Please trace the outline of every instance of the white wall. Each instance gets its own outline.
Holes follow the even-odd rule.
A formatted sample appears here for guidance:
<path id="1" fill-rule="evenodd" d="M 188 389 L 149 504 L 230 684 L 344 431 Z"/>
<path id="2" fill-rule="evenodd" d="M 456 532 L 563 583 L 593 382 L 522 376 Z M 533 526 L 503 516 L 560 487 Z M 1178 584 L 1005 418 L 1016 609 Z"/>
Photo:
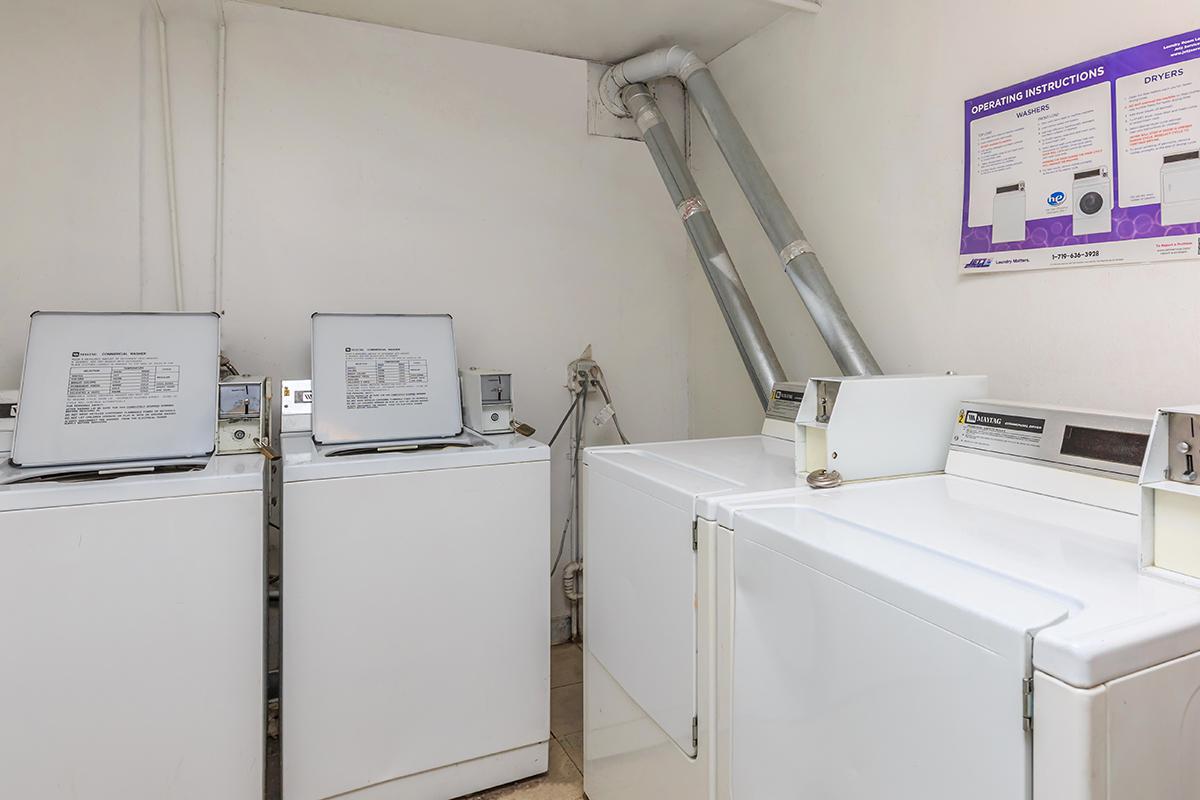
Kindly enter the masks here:
<path id="1" fill-rule="evenodd" d="M 315 309 L 453 313 L 462 362 L 512 369 L 519 416 L 548 437 L 566 408 L 565 365 L 590 342 L 606 371 L 628 435 L 641 439 L 683 437 L 687 430 L 687 245 L 665 192 L 641 143 L 587 136 L 585 63 L 260 6 L 226 3 L 228 41 L 225 182 L 225 348 L 241 368 L 284 378 L 308 375 L 308 318 Z M 158 75 L 157 17 L 142 0 L 15 0 L 0 4 L 0 88 L 6 99 L 0 137 L 0 387 L 17 384 L 28 314 L 36 308 L 165 309 L 173 304 Z M 214 4 L 162 0 L 167 15 L 185 289 L 189 309 L 213 307 L 217 26 Z M 564 440 L 555 447 L 553 542 L 566 512 Z M 608 429 L 593 432 L 593 441 L 612 441 Z M 565 612 L 556 583 L 554 613 Z"/>
<path id="2" fill-rule="evenodd" d="M 973 370 L 990 374 L 995 396 L 1146 412 L 1161 404 L 1200 401 L 1200 262 L 961 276 L 956 268 L 962 200 L 963 104 L 964 99 L 1095 56 L 1200 26 L 1197 7 L 1171 0 L 1137 3 L 1096 0 L 977 2 L 937 0 L 909 3 L 828 0 L 819 15 L 791 14 L 715 60 L 715 75 L 818 253 L 856 323 L 886 372 Z M 837 373 L 834 364 L 698 116 L 692 144 L 698 179 L 790 377 Z M 753 430 L 760 412 L 703 277 L 693 274 L 689 282 L 692 311 L 690 342 L 691 430 L 696 436 Z"/>
<path id="3" fill-rule="evenodd" d="M 30 312 L 39 309 L 93 306 L 106 309 L 138 301 L 140 294 L 140 24 L 138 3 L 128 2 L 107 9 L 65 0 L 0 4 L 0 97 L 4 97 L 4 111 L 0 116 L 0 298 L 0 385 L 16 387 Z"/>
<path id="4" fill-rule="evenodd" d="M 587 136 L 584 62 L 256 6 L 228 5 L 224 335 L 231 355 L 246 370 L 269 364 L 278 376 L 308 375 L 309 312 L 349 310 L 452 313 L 463 363 L 512 369 L 518 414 L 548 436 L 566 408 L 565 365 L 590 342 L 610 379 L 627 434 L 638 439 L 686 436 L 686 299 L 681 291 L 689 265 L 671 204 L 641 143 Z M 565 449 L 561 441 L 555 451 L 555 538 L 566 507 Z"/>

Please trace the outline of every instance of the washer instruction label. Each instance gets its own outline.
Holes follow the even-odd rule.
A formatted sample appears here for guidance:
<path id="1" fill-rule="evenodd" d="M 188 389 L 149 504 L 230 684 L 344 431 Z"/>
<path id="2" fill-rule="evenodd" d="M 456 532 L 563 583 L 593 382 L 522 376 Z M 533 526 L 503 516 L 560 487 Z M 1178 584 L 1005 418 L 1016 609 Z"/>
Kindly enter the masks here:
<path id="1" fill-rule="evenodd" d="M 987 449 L 996 444 L 1026 446 L 1036 448 L 1040 445 L 1045 428 L 1045 419 L 965 409 L 959 415 L 959 429 L 955 438 L 955 443 L 965 446 Z"/>
<path id="2" fill-rule="evenodd" d="M 98 425 L 117 422 L 135 422 L 167 419 L 176 415 L 181 369 L 178 363 L 167 361 L 146 351 L 91 352 L 75 351 L 71 355 L 68 373 L 64 425 Z"/>
<path id="3" fill-rule="evenodd" d="M 967 273 L 1062 266 L 1138 263 L 1196 257 L 1200 252 L 1200 29 L 1106 55 L 965 101 L 965 168 L 959 268 Z"/>
<path id="4" fill-rule="evenodd" d="M 429 404 L 429 363 L 426 357 L 403 348 L 364 348 L 346 347 L 345 355 L 346 408 L 350 410 L 364 410 L 386 408 L 419 406 Z"/>

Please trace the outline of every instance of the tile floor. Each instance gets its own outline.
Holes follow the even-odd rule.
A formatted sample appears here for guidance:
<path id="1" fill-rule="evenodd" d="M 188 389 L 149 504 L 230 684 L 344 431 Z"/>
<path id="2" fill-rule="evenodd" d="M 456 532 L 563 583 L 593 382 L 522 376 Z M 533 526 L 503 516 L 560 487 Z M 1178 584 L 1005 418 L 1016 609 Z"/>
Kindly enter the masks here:
<path id="1" fill-rule="evenodd" d="M 583 672 L 581 647 L 575 643 L 552 647 L 551 660 L 551 692 L 549 768 L 546 775 L 469 796 L 466 800 L 579 800 L 583 799 Z"/>

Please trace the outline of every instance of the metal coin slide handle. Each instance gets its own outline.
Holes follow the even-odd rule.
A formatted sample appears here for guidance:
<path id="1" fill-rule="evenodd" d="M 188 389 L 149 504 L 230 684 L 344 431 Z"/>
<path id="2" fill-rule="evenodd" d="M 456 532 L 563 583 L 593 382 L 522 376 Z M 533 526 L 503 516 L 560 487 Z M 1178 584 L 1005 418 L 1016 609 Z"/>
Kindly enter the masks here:
<path id="1" fill-rule="evenodd" d="M 838 487 L 843 481 L 841 474 L 835 470 L 818 469 L 809 473 L 806 477 L 806 481 L 809 486 L 815 489 L 823 489 Z"/>

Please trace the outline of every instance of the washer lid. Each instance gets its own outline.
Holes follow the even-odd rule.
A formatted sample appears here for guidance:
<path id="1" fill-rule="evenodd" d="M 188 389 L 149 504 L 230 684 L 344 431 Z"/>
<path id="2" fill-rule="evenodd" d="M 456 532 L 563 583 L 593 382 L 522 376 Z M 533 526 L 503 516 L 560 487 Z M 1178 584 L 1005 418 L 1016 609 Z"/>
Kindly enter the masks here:
<path id="1" fill-rule="evenodd" d="M 264 487 L 264 459 L 258 454 L 217 456 L 190 461 L 199 469 L 189 471 L 165 473 L 132 472 L 118 476 L 95 480 L 78 480 L 13 483 L 41 474 L 59 472 L 64 470 L 16 468 L 6 462 L 0 464 L 0 512 L 83 505 L 250 491 L 261 492 Z M 123 464 L 114 466 L 121 470 L 137 470 L 136 464 Z M 106 469 L 115 468 L 110 464 L 97 466 Z"/>
<path id="2" fill-rule="evenodd" d="M 805 493 L 778 493 L 742 503 L 732 516 L 733 531 L 807 563 L 837 565 L 849 583 L 872 593 L 895 593 L 898 605 L 976 641 L 990 625 L 1034 631 L 1033 666 L 1075 687 L 1090 687 L 1200 650 L 1200 590 L 1141 574 L 1138 564 L 1139 525 L 1137 516 L 953 476 L 937 475 Z"/>
<path id="3" fill-rule="evenodd" d="M 365 447 L 316 445 L 306 431 L 281 436 L 283 463 L 283 479 L 285 483 L 396 473 L 550 460 L 550 452 L 547 446 L 537 441 L 514 433 L 484 436 L 465 428 L 463 434 L 451 440 L 434 440 L 410 450 L 375 451 Z"/>
<path id="4" fill-rule="evenodd" d="M 589 448 L 583 458 L 590 469 L 706 519 L 716 519 L 718 500 L 729 495 L 805 485 L 794 473 L 794 446 L 792 442 L 762 435 L 680 441 L 624 446 Z"/>
<path id="5" fill-rule="evenodd" d="M 11 458 L 16 465 L 31 467 L 123 462 L 208 456 L 214 451 L 220 342 L 219 316 L 213 313 L 105 313 L 37 312 L 32 315 L 20 390 L 21 403 Z"/>
<path id="6" fill-rule="evenodd" d="M 321 444 L 339 444 L 394 441 L 459 435 L 463 430 L 459 379 L 451 316 L 445 315 L 357 314 L 312 314 L 312 426 L 314 439 Z"/>

